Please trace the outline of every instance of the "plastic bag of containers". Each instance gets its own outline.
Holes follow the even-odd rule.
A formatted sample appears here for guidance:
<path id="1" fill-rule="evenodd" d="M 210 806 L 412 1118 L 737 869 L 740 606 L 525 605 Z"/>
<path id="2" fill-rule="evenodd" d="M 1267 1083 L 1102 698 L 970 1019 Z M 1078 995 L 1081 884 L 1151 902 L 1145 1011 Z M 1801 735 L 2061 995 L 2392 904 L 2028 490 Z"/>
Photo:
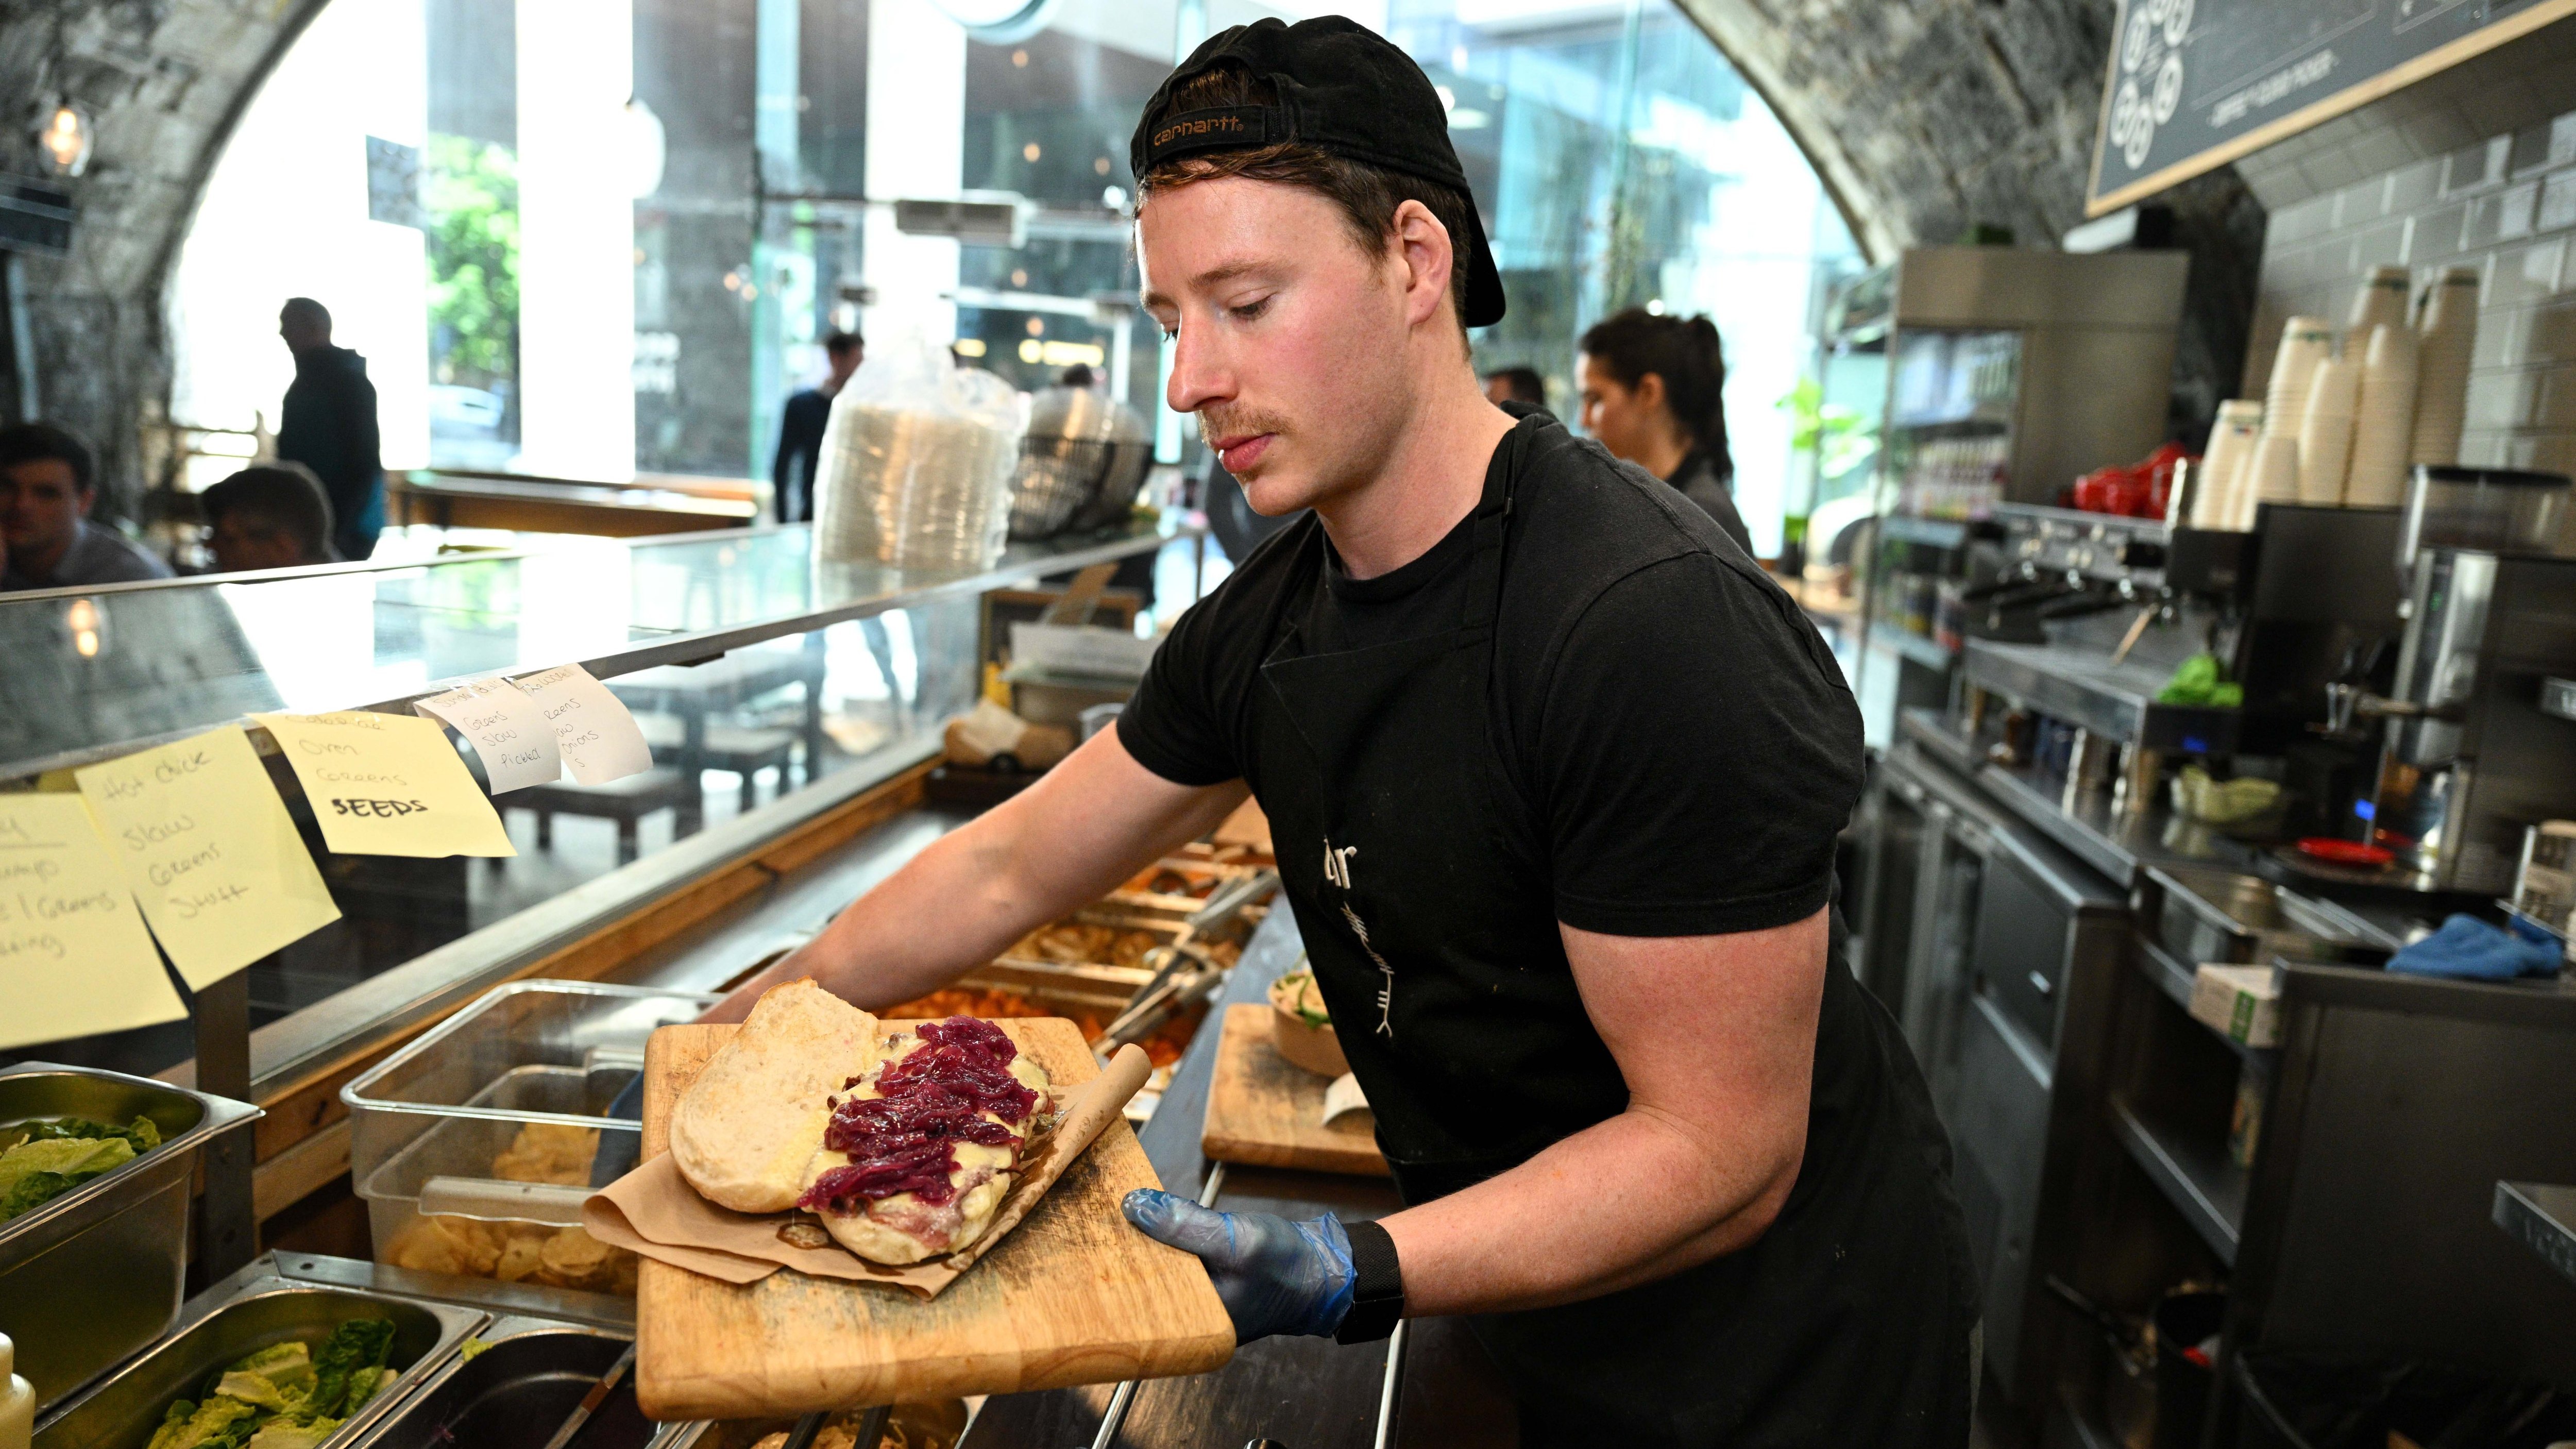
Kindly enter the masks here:
<path id="1" fill-rule="evenodd" d="M 1027 401 L 994 373 L 957 367 L 946 349 L 910 336 L 874 349 L 834 401 L 816 469 L 816 548 L 825 560 L 881 563 L 908 569 L 971 570 L 989 567 L 999 559 L 1008 526 L 1011 482 L 1026 421 Z"/>

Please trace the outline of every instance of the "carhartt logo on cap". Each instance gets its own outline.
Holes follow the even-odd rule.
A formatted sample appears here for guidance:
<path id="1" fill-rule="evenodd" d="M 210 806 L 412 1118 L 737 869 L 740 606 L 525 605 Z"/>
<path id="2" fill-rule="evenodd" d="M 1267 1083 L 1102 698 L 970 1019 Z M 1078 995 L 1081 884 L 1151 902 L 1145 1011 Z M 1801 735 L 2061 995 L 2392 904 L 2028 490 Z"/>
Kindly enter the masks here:
<path id="1" fill-rule="evenodd" d="M 1265 144 L 1270 140 L 1267 114 L 1260 108 L 1223 108 L 1191 111 L 1174 117 L 1158 128 L 1148 138 L 1149 165 L 1175 153 L 1248 144 Z"/>

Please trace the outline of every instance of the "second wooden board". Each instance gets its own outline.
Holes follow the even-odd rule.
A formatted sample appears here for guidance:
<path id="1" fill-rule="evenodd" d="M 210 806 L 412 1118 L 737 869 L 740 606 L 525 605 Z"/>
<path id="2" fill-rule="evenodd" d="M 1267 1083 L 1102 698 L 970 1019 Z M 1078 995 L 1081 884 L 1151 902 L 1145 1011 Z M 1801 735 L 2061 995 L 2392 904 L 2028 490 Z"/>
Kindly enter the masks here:
<path id="1" fill-rule="evenodd" d="M 815 1278 L 787 1269 L 741 1287 L 645 1259 L 638 1280 L 636 1385 L 640 1405 L 655 1420 L 747 1418 L 1204 1372 L 1229 1360 L 1235 1331 L 1202 1266 L 1193 1257 L 1147 1239 L 1123 1220 L 1118 1205 L 1130 1189 L 1160 1185 L 1127 1123 L 1114 1119 L 1015 1230 L 938 1297 L 925 1302 L 891 1286 Z M 661 1028 L 649 1038 L 641 1152 L 646 1158 L 666 1150 L 671 1106 L 735 1026 L 687 1025 Z M 1063 1087 L 1096 1076 L 1097 1066 L 1073 1022 L 1051 1018 L 996 1022 Z"/>
<path id="2" fill-rule="evenodd" d="M 1262 1004 L 1238 1004 L 1226 1008 L 1202 1135 L 1202 1152 L 1211 1159 L 1243 1164 L 1383 1177 L 1390 1172 L 1375 1143 L 1372 1118 L 1350 1113 L 1329 1126 L 1321 1122 L 1328 1079 L 1287 1062 L 1273 1047 L 1271 1033 L 1272 1008 Z"/>

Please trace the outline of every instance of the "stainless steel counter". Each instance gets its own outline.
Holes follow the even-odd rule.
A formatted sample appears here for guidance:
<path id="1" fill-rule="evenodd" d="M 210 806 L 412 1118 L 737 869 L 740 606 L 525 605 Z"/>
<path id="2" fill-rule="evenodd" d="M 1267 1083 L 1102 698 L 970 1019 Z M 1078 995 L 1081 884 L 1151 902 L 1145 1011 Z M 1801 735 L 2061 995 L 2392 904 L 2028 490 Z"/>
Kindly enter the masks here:
<path id="1" fill-rule="evenodd" d="M 2531 1249 L 2561 1274 L 2576 1282 L 2576 1187 L 2533 1183 L 2498 1182 L 2492 1212 L 2496 1224 Z"/>

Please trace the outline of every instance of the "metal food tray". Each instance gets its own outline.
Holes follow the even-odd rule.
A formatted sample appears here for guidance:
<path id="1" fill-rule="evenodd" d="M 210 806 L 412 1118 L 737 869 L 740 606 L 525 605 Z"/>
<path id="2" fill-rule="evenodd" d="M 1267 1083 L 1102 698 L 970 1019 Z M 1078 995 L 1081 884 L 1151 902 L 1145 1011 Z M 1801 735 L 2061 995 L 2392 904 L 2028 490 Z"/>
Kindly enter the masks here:
<path id="1" fill-rule="evenodd" d="M 40 1449 L 145 1449 L 172 1402 L 199 1397 L 208 1378 L 249 1353 L 292 1339 L 319 1341 L 345 1321 L 371 1317 L 390 1318 L 397 1326 L 390 1363 L 401 1372 L 324 1442 L 325 1447 L 358 1443 L 453 1353 L 459 1343 L 489 1320 L 485 1313 L 455 1306 L 300 1285 L 266 1274 L 251 1277 L 233 1294 L 199 1300 L 189 1324 L 174 1336 L 122 1368 L 48 1420 L 33 1438 Z"/>
<path id="2" fill-rule="evenodd" d="M 107 1369 L 158 1339 L 174 1322 L 184 1300 L 191 1182 L 198 1157 L 212 1137 L 262 1116 L 257 1107 L 143 1078 L 93 1069 L 29 1062 L 0 1071 L 0 1136 L 31 1120 L 78 1116 L 119 1125 L 148 1116 L 163 1135 L 161 1146 L 0 1226 L 0 1330 L 16 1344 L 16 1372 L 34 1384 L 38 1413 L 64 1399 Z"/>
<path id="3" fill-rule="evenodd" d="M 450 1446 L 542 1444 L 628 1349 L 633 1335 L 586 1325 L 529 1317 L 503 1316 L 476 1335 L 482 1346 L 471 1359 L 456 1355 L 435 1367 L 418 1388 L 371 1426 L 362 1442 L 370 1449 L 446 1449 Z M 595 1410 L 577 1442 L 669 1444 L 692 1436 L 692 1424 L 653 1425 L 635 1404 L 631 1371 Z"/>

